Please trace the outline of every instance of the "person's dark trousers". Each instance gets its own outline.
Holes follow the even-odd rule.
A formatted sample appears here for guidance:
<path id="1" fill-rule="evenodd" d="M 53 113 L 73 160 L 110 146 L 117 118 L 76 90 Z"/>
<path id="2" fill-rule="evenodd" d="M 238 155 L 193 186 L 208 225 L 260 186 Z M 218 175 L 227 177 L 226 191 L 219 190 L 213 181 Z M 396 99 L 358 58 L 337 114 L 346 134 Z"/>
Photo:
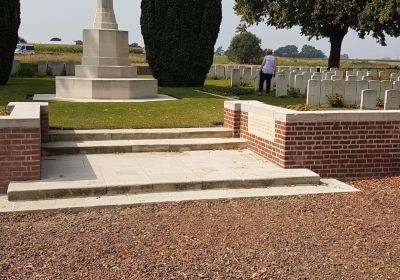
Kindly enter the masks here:
<path id="1" fill-rule="evenodd" d="M 259 93 L 262 94 L 265 81 L 266 83 L 266 94 L 269 95 L 271 90 L 271 81 L 273 77 L 273 74 L 264 74 L 262 71 L 260 74 L 259 89 Z"/>

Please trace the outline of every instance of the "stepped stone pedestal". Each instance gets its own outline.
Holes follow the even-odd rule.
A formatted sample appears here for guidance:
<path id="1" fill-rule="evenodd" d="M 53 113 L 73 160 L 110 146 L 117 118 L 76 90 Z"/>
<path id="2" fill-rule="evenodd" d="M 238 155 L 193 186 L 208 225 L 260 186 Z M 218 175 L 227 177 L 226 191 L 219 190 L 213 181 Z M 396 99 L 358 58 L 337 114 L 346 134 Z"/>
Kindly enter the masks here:
<path id="1" fill-rule="evenodd" d="M 113 0 L 97 0 L 97 9 L 95 21 L 93 29 L 83 30 L 83 37 L 84 44 L 83 49 L 82 65 L 75 66 L 75 76 L 61 77 L 56 77 L 56 97 L 60 99 L 104 99 L 115 100 L 153 98 L 157 97 L 158 87 L 158 82 L 154 79 L 143 79 L 137 78 L 137 69 L 131 65 L 129 57 L 128 32 L 118 30 L 118 25 L 116 21 L 113 6 Z"/>

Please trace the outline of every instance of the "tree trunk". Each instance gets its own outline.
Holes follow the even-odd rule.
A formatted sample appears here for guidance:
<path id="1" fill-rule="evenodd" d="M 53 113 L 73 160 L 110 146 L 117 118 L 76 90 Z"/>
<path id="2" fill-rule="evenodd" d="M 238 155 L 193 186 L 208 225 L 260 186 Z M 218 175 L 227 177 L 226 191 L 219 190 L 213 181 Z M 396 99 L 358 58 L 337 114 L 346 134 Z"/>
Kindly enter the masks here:
<path id="1" fill-rule="evenodd" d="M 6 85 L 8 81 L 10 74 L 14 57 L 14 53 L 16 46 L 18 42 L 18 31 L 20 23 L 20 0 L 1 0 L 0 3 L 0 85 Z"/>
<path id="2" fill-rule="evenodd" d="M 347 29 L 345 30 L 339 28 L 335 28 L 332 32 L 330 38 L 331 47 L 329 60 L 328 63 L 328 67 L 329 69 L 334 68 L 339 68 L 340 66 L 340 60 L 342 44 L 344 38 L 348 31 Z"/>

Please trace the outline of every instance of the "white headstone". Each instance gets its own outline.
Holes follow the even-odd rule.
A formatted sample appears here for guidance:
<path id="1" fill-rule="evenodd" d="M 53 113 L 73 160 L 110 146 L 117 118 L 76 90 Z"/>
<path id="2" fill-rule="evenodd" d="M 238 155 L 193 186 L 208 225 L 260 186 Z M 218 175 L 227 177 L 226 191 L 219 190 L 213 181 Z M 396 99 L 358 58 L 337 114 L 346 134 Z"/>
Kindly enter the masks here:
<path id="1" fill-rule="evenodd" d="M 327 96 L 332 96 L 333 92 L 333 84 L 332 80 L 322 80 L 321 83 L 321 90 L 320 105 L 326 105 L 328 104 L 328 100 Z"/>
<path id="2" fill-rule="evenodd" d="M 363 76 L 362 79 L 364 81 L 369 81 L 373 79 L 373 77 L 371 76 Z"/>
<path id="3" fill-rule="evenodd" d="M 398 73 L 391 73 L 390 78 L 391 81 L 396 81 L 400 76 Z"/>
<path id="4" fill-rule="evenodd" d="M 363 90 L 365 90 L 369 89 L 369 85 L 368 81 L 357 81 L 357 91 L 356 100 L 356 104 L 361 104 L 361 95 Z"/>
<path id="5" fill-rule="evenodd" d="M 207 78 L 210 79 L 215 79 L 216 77 L 215 65 L 212 65 L 207 75 Z"/>
<path id="6" fill-rule="evenodd" d="M 289 88 L 294 88 L 295 75 L 299 74 L 300 73 L 296 70 L 294 70 L 290 72 L 289 75 Z"/>
<path id="7" fill-rule="evenodd" d="M 386 90 L 385 93 L 384 110 L 399 110 L 400 108 L 400 92 L 399 90 L 395 90 L 391 89 L 393 90 Z"/>
<path id="8" fill-rule="evenodd" d="M 258 77 L 255 77 L 255 84 L 254 89 L 257 93 L 259 90 L 259 88 L 260 76 L 256 76 Z"/>
<path id="9" fill-rule="evenodd" d="M 304 74 L 297 74 L 295 75 L 294 88 L 300 91 L 300 94 L 304 95 L 306 92 L 306 83 Z"/>
<path id="10" fill-rule="evenodd" d="M 332 90 L 333 94 L 339 93 L 340 95 L 344 97 L 345 93 L 345 89 L 344 82 L 343 80 L 333 80 L 332 83 Z"/>
<path id="11" fill-rule="evenodd" d="M 311 69 L 310 67 L 310 72 L 313 73 L 317 73 L 318 72 L 318 68 L 314 67 L 312 67 Z"/>
<path id="12" fill-rule="evenodd" d="M 251 74 L 252 72 L 251 68 L 247 67 L 249 68 L 245 68 L 243 71 L 242 81 L 243 85 L 249 85 L 252 79 L 252 75 Z"/>
<path id="13" fill-rule="evenodd" d="M 344 76 L 343 71 L 337 70 L 335 72 L 336 77 L 337 76 L 341 76 L 342 80 L 343 78 L 343 74 Z"/>
<path id="14" fill-rule="evenodd" d="M 387 80 L 383 80 L 382 82 L 381 80 L 381 84 L 380 95 L 377 97 L 381 99 L 385 98 L 385 93 L 388 89 L 389 90 L 393 89 L 393 83 L 391 81 Z"/>
<path id="15" fill-rule="evenodd" d="M 331 80 L 332 76 L 334 76 L 335 73 L 333 72 L 326 72 L 325 75 L 324 79 L 325 78 L 327 80 Z"/>
<path id="16" fill-rule="evenodd" d="M 393 84 L 393 89 L 398 90 L 400 90 L 400 80 L 398 81 L 394 81 Z"/>
<path id="17" fill-rule="evenodd" d="M 75 76 L 75 66 L 79 63 L 75 62 L 66 62 L 65 65 L 65 71 L 67 76 Z"/>
<path id="18" fill-rule="evenodd" d="M 283 96 L 287 96 L 288 87 L 284 72 L 283 74 L 282 72 L 278 73 L 276 81 L 276 96 L 278 97 Z"/>
<path id="19" fill-rule="evenodd" d="M 308 80 L 307 99 L 307 105 L 314 105 L 318 106 L 320 105 L 321 87 L 321 81 L 317 80 Z"/>
<path id="20" fill-rule="evenodd" d="M 41 76 L 47 76 L 48 70 L 48 65 L 46 61 L 39 61 L 38 64 L 38 75 Z"/>
<path id="21" fill-rule="evenodd" d="M 20 61 L 13 61 L 12 66 L 11 73 L 9 74 L 13 75 L 17 74 L 17 73 L 19 69 L 21 64 Z"/>
<path id="22" fill-rule="evenodd" d="M 65 73 L 65 66 L 64 62 L 49 62 L 48 65 L 49 69 L 52 76 L 63 76 Z"/>
<path id="23" fill-rule="evenodd" d="M 360 109 L 365 110 L 372 110 L 376 109 L 377 101 L 377 94 L 376 90 L 366 89 L 368 90 L 363 90 L 361 94 L 361 100 Z"/>
<path id="24" fill-rule="evenodd" d="M 253 79 L 259 76 L 260 74 L 260 66 L 252 66 L 251 69 L 251 75 Z"/>
<path id="25" fill-rule="evenodd" d="M 357 81 L 357 76 L 355 75 L 348 75 L 346 78 L 347 81 Z"/>
<path id="26" fill-rule="evenodd" d="M 216 65 L 215 69 L 216 73 L 216 78 L 219 79 L 225 79 L 225 67 L 222 65 Z"/>
<path id="27" fill-rule="evenodd" d="M 378 99 L 381 94 L 381 88 L 380 81 L 378 80 L 372 80 L 368 82 L 369 84 L 369 89 L 375 90 L 377 93 L 377 98 L 378 96 Z"/>
<path id="28" fill-rule="evenodd" d="M 226 80 L 230 80 L 231 79 L 232 71 L 234 67 L 230 65 L 229 66 L 225 66 L 225 78 Z"/>
<path id="29" fill-rule="evenodd" d="M 357 104 L 356 102 L 357 90 L 357 81 L 346 81 L 344 82 L 345 88 L 345 93 L 343 101 L 345 106 L 349 106 Z"/>
<path id="30" fill-rule="evenodd" d="M 346 71 L 346 77 L 351 76 L 357 76 L 357 73 L 353 71 Z"/>
<path id="31" fill-rule="evenodd" d="M 304 73 L 305 72 L 310 72 L 310 68 L 308 67 L 301 67 L 300 70 L 300 72 Z"/>
<path id="32" fill-rule="evenodd" d="M 313 76 L 312 74 L 311 79 L 316 80 L 322 80 L 322 73 L 313 73 Z"/>
<path id="33" fill-rule="evenodd" d="M 337 80 L 341 80 L 344 78 L 341 76 L 337 75 L 333 75 L 332 77 L 331 75 L 331 80 L 334 80 L 332 81 Z"/>
<path id="34" fill-rule="evenodd" d="M 241 85 L 240 84 L 241 75 L 240 74 L 240 69 L 233 69 L 231 75 L 231 85 L 232 87 L 237 86 Z"/>

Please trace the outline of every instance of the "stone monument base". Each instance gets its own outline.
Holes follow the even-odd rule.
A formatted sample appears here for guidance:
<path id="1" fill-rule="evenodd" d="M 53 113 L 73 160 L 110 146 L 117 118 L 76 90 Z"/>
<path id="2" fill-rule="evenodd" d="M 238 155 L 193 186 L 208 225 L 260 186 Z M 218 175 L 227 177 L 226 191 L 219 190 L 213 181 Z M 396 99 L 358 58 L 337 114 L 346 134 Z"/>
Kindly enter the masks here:
<path id="1" fill-rule="evenodd" d="M 76 98 L 83 99 L 99 99 L 118 100 L 152 98 L 156 98 L 158 93 L 158 81 L 155 79 L 129 78 L 94 78 L 72 77 L 56 77 L 56 98 L 65 99 L 72 99 Z"/>

